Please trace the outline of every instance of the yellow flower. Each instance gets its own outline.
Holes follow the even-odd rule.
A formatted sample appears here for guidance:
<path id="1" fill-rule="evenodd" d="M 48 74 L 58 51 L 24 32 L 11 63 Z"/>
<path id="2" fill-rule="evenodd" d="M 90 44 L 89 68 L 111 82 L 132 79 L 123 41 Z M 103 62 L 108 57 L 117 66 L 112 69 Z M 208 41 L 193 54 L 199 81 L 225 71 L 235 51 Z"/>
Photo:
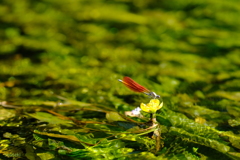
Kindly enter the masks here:
<path id="1" fill-rule="evenodd" d="M 160 105 L 160 101 L 157 99 L 151 99 L 149 103 L 147 104 L 141 103 L 140 107 L 143 111 L 147 112 L 154 113 L 158 110 L 162 108 L 163 104 L 163 103 L 162 101 Z"/>

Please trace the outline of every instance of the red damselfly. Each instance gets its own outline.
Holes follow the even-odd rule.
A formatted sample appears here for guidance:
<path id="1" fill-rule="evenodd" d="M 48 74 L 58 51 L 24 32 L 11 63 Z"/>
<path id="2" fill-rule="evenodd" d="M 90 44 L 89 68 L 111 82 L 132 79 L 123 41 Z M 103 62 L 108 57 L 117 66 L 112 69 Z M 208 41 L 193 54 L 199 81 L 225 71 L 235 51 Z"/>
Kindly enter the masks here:
<path id="1" fill-rule="evenodd" d="M 155 99 L 161 98 L 160 97 L 160 96 L 156 94 L 157 93 L 151 91 L 139 84 L 129 77 L 125 77 L 121 80 L 122 79 L 117 79 L 121 82 L 127 87 L 132 90 L 132 91 L 137 92 L 143 93 Z"/>

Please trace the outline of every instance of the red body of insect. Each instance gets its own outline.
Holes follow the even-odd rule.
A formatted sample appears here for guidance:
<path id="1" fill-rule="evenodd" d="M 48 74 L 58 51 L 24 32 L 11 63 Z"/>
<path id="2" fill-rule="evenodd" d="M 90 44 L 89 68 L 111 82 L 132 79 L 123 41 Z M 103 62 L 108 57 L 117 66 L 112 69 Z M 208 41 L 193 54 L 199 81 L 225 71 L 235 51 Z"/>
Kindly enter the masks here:
<path id="1" fill-rule="evenodd" d="M 136 82 L 129 77 L 124 77 L 123 80 L 120 80 L 119 78 L 120 83 L 121 82 L 130 89 L 135 92 L 140 92 L 150 96 L 153 98 L 159 98 L 161 97 L 154 92 L 152 92 L 146 88 Z"/>

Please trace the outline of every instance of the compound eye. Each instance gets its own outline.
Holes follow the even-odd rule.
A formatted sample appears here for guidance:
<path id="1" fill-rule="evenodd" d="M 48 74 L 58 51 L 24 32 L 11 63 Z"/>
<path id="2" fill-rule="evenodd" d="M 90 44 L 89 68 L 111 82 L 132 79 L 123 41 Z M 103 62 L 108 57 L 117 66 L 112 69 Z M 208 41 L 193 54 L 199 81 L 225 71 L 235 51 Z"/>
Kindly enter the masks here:
<path id="1" fill-rule="evenodd" d="M 158 95 L 155 96 L 157 99 L 161 97 Z"/>

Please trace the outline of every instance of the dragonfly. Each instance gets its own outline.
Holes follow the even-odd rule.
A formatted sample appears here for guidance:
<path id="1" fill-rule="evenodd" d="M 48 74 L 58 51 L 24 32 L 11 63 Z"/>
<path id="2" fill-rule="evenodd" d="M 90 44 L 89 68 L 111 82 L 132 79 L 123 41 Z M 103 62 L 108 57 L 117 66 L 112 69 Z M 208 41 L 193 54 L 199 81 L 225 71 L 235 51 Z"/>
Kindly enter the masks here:
<path id="1" fill-rule="evenodd" d="M 138 92 L 143 93 L 147 95 L 152 98 L 157 99 L 161 98 L 160 97 L 160 96 L 156 94 L 157 93 L 151 91 L 143 86 L 139 84 L 129 77 L 124 77 L 122 80 L 120 79 L 117 80 L 123 83 L 123 84 L 131 90 L 135 92 Z"/>

